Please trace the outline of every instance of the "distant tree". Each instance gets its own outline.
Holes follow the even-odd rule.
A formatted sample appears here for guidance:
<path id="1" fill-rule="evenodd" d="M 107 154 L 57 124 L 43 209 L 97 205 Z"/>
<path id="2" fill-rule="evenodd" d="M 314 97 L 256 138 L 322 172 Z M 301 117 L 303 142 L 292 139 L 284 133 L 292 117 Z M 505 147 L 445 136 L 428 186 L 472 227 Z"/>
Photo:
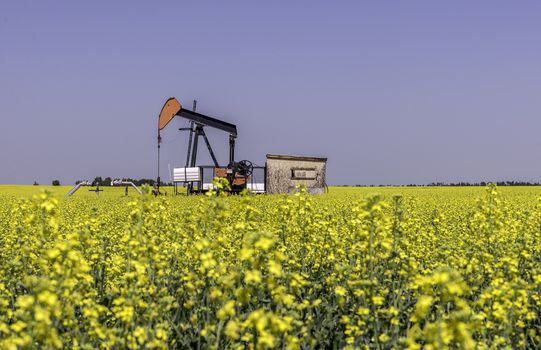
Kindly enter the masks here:
<path id="1" fill-rule="evenodd" d="M 37 186 L 40 184 L 36 181 L 34 181 L 33 184 L 33 186 Z"/>
<path id="2" fill-rule="evenodd" d="M 103 181 L 102 177 L 98 176 L 97 178 L 96 176 L 92 184 L 94 186 L 101 186 L 103 185 Z"/>
<path id="3" fill-rule="evenodd" d="M 110 186 L 112 181 L 112 178 L 110 177 L 106 177 L 103 181 L 103 186 Z"/>
<path id="4" fill-rule="evenodd" d="M 60 181 L 58 180 L 53 180 L 52 183 L 53 186 L 60 186 Z"/>

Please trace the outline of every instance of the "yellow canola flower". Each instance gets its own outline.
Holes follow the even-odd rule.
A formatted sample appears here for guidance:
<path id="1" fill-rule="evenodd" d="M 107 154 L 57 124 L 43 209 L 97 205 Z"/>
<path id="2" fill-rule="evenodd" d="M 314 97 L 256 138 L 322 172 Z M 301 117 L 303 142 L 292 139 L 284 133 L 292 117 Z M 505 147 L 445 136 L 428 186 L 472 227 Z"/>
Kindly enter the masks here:
<path id="1" fill-rule="evenodd" d="M 248 194 L 229 196 L 221 189 L 206 196 L 153 196 L 149 187 L 142 197 L 107 187 L 100 197 L 84 191 L 65 200 L 59 190 L 22 200 L 17 188 L 0 187 L 0 349 L 53 348 L 155 349 L 176 348 L 260 349 L 365 348 L 456 349 L 536 348 L 541 342 L 539 322 L 541 271 L 539 266 L 541 207 L 538 187 L 489 187 L 377 187 L 378 195 L 372 195 L 375 188 L 330 188 L 327 194 L 312 197 L 302 188 L 295 195 L 259 196 Z M 22 188 L 35 193 L 37 188 Z"/>
<path id="2" fill-rule="evenodd" d="M 58 299 L 56 295 L 46 290 L 39 294 L 37 298 L 39 302 L 43 303 L 49 306 L 53 306 L 57 303 Z"/>
<path id="3" fill-rule="evenodd" d="M 280 277 L 282 274 L 282 269 L 281 264 L 273 260 L 269 260 L 268 265 L 268 269 L 269 273 L 275 276 Z"/>
<path id="4" fill-rule="evenodd" d="M 261 282 L 262 278 L 261 272 L 258 270 L 248 270 L 250 271 L 246 271 L 245 275 L 244 282 L 248 284 L 256 284 Z"/>
<path id="5" fill-rule="evenodd" d="M 264 238 L 260 238 L 255 244 L 256 249 L 257 248 L 261 248 L 262 250 L 267 251 L 271 248 L 274 243 L 274 241 L 273 239 L 262 237 Z"/>
<path id="6" fill-rule="evenodd" d="M 228 317 L 236 315 L 235 314 L 235 301 L 231 300 L 229 300 L 219 309 L 217 313 L 217 317 L 222 320 Z"/>
<path id="7" fill-rule="evenodd" d="M 374 305 L 378 306 L 383 304 L 385 299 L 383 297 L 379 296 L 373 296 L 372 299 L 372 303 L 373 301 Z"/>
<path id="8" fill-rule="evenodd" d="M 345 296 L 347 294 L 347 290 L 343 287 L 342 286 L 339 286 L 335 287 L 334 291 L 336 295 L 341 296 Z"/>
<path id="9" fill-rule="evenodd" d="M 233 340 L 235 340 L 239 339 L 240 336 L 239 335 L 240 328 L 238 324 L 235 320 L 230 320 L 225 327 L 225 332 L 224 332 L 227 336 Z"/>
<path id="10" fill-rule="evenodd" d="M 419 320 L 425 317 L 429 310 L 429 309 L 432 305 L 434 298 L 430 296 L 426 295 L 421 295 L 418 299 L 415 305 L 415 310 L 412 319 L 415 321 Z"/>

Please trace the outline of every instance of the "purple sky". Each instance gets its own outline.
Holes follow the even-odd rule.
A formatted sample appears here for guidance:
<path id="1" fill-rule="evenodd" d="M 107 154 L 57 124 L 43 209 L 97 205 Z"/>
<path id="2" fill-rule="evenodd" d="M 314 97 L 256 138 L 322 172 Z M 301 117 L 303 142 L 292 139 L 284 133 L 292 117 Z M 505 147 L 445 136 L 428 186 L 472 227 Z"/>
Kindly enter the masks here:
<path id="1" fill-rule="evenodd" d="M 0 9 L 0 183 L 49 183 L 57 177 L 63 184 L 96 176 L 129 177 L 156 177 L 156 122 L 162 103 L 173 95 L 190 108 L 194 98 L 198 99 L 198 111 L 237 124 L 239 132 L 237 157 L 263 165 L 266 153 L 328 156 L 328 184 L 399 184 L 447 181 L 541 180 L 541 1 L 482 1 L 284 1 L 85 1 L 1 1 Z M 187 135 L 175 130 L 188 123 L 178 118 L 164 132 L 162 172 L 184 163 Z M 222 163 L 227 161 L 227 135 L 208 130 L 209 138 Z"/>

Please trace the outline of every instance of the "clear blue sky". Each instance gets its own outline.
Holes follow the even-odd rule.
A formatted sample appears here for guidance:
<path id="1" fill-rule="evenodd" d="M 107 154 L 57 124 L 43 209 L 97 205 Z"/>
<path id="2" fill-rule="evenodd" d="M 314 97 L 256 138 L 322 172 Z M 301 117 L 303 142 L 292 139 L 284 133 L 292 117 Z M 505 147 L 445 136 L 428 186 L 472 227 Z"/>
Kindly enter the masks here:
<path id="1" fill-rule="evenodd" d="M 541 180 L 541 1 L 167 1 L 4 1 L 0 4 L 0 183 L 48 183 L 57 178 L 64 184 L 96 176 L 129 177 L 156 177 L 156 118 L 166 97 L 175 96 L 189 107 L 196 97 L 199 111 L 239 125 L 238 159 L 249 159 L 261 165 L 267 153 L 327 156 L 329 184 L 400 184 L 445 181 Z M 185 161 L 186 135 L 175 130 L 186 123 L 178 119 L 164 131 L 162 172 Z M 220 159 L 227 160 L 227 135 L 208 131 Z"/>

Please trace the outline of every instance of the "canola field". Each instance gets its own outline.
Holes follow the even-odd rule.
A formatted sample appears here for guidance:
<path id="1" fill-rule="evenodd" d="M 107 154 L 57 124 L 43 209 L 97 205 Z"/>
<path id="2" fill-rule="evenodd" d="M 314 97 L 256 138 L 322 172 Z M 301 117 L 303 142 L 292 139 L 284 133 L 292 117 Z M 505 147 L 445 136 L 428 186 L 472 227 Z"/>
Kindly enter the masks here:
<path id="1" fill-rule="evenodd" d="M 69 188 L 56 187 L 47 193 L 31 186 L 0 186 L 0 349 L 137 349 L 150 348 L 239 349 L 310 349 L 314 348 L 383 349 L 458 349 L 541 348 L 541 192 L 539 187 L 481 188 L 331 188 L 327 195 L 248 196 L 181 196 L 123 195 L 123 189 L 106 189 L 99 197 L 83 189 L 69 199 L 62 198 Z"/>

